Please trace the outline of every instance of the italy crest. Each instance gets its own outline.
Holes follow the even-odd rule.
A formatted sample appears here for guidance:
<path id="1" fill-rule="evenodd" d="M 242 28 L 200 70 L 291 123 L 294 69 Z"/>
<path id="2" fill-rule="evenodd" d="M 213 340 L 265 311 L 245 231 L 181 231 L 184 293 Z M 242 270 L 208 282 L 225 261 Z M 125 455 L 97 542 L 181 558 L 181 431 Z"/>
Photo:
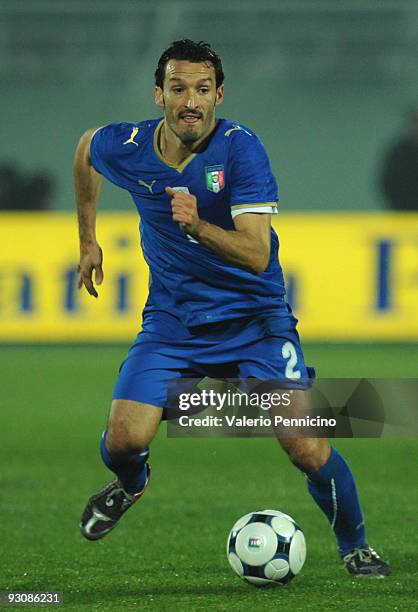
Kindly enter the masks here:
<path id="1" fill-rule="evenodd" d="M 216 166 L 205 167 L 206 175 L 206 181 L 207 189 L 212 192 L 217 193 L 223 189 L 225 184 L 224 173 L 224 165 L 216 165 Z"/>

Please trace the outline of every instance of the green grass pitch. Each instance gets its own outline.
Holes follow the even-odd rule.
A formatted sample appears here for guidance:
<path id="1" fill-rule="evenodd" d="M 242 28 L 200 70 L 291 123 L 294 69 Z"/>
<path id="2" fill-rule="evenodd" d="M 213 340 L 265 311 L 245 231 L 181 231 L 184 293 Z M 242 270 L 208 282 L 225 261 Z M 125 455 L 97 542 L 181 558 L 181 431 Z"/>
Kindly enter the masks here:
<path id="1" fill-rule="evenodd" d="M 87 498 L 110 478 L 98 456 L 99 436 L 104 426 L 115 374 L 127 348 L 119 346 L 94 346 L 2 347 L 0 355 L 2 419 L 0 438 L 1 486 L 1 555 L 0 590 L 62 591 L 65 603 L 63 609 L 74 611 L 188 610 L 320 611 L 412 611 L 416 605 L 418 550 L 416 523 L 417 500 L 416 479 L 418 441 L 413 439 L 361 440 L 339 440 L 335 443 L 353 467 L 357 477 L 371 543 L 393 566 L 393 575 L 385 580 L 353 580 L 340 568 L 330 527 L 307 493 L 303 476 L 290 464 L 273 439 L 167 439 L 163 428 L 152 447 L 153 480 L 143 500 L 127 514 L 114 532 L 100 542 L 88 542 L 79 535 L 78 520 Z M 305 532 L 308 549 L 307 563 L 298 577 L 285 588 L 258 590 L 239 580 L 228 567 L 225 551 L 226 537 L 234 521 L 244 513 L 265 507 L 275 507 L 294 516 Z M 316 366 L 321 377 L 417 377 L 418 345 L 306 345 L 307 362 Z"/>

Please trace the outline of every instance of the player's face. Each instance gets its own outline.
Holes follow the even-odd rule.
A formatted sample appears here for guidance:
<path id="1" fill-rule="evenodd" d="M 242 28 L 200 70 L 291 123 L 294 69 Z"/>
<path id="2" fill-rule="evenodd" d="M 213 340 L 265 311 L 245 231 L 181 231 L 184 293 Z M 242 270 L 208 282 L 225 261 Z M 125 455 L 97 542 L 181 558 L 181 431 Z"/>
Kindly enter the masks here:
<path id="1" fill-rule="evenodd" d="M 214 67 L 209 63 L 194 63 L 183 60 L 171 60 L 166 64 L 163 88 L 155 87 L 155 100 L 158 105 L 164 107 L 166 123 L 175 135 L 187 146 L 204 139 L 215 126 L 215 107 L 222 102 L 224 90 L 223 85 L 217 88 Z"/>

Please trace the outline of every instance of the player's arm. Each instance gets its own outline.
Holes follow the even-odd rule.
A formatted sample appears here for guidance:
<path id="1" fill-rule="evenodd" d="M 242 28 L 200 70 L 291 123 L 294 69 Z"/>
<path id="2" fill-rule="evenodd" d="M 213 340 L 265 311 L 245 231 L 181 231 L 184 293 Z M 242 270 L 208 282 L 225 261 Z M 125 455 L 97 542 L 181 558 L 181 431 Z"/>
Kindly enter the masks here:
<path id="1" fill-rule="evenodd" d="M 102 177 L 92 166 L 90 155 L 90 144 L 96 129 L 90 129 L 84 133 L 79 142 L 75 153 L 74 168 L 75 191 L 77 205 L 80 248 L 80 262 L 78 268 L 79 276 L 79 289 L 84 285 L 89 294 L 97 298 L 98 294 L 94 286 L 92 275 L 95 269 L 95 284 L 100 285 L 103 280 L 102 259 L 102 251 L 96 239 L 96 209 L 101 187 Z"/>
<path id="2" fill-rule="evenodd" d="M 234 218 L 235 230 L 226 230 L 199 218 L 197 211 L 197 205 L 196 196 L 176 191 L 168 187 L 166 191 L 172 199 L 173 220 L 179 222 L 181 229 L 192 236 L 202 244 L 213 251 L 226 262 L 237 266 L 256 274 L 262 273 L 267 267 L 270 256 L 270 247 L 271 225 L 270 214 L 245 213 Z"/>

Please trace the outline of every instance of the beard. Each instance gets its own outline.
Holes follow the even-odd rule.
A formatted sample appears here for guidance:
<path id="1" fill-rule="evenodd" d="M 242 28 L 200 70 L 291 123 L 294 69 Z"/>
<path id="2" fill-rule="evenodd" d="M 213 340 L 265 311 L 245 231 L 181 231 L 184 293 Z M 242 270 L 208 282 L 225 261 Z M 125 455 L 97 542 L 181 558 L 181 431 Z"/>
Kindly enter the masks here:
<path id="1" fill-rule="evenodd" d="M 171 124 L 168 120 L 167 122 L 170 128 L 179 139 L 183 145 L 188 146 L 198 141 L 202 134 L 203 130 L 194 128 L 194 129 L 187 128 L 182 130 L 177 124 Z"/>
<path id="2" fill-rule="evenodd" d="M 169 112 L 165 108 L 165 118 L 168 125 L 171 130 L 182 143 L 185 147 L 189 147 L 201 139 L 205 134 L 211 124 L 213 113 L 209 113 L 206 117 L 200 112 L 190 112 L 190 114 L 195 115 L 200 119 L 198 125 L 194 124 L 183 126 L 180 124 L 181 116 L 187 114 L 185 110 L 176 117 L 173 113 Z"/>

